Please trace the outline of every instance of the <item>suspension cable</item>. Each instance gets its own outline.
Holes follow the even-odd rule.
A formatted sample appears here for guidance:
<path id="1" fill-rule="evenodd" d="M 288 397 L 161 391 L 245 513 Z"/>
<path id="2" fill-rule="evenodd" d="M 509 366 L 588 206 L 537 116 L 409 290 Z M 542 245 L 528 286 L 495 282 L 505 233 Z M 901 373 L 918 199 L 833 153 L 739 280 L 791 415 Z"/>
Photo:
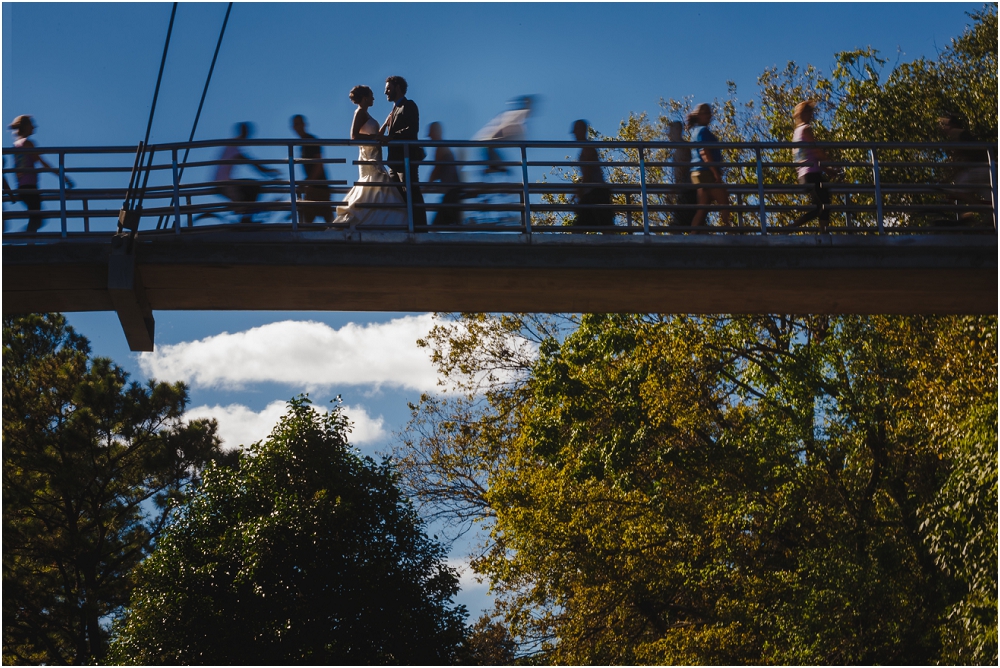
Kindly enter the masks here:
<path id="1" fill-rule="evenodd" d="M 223 39 L 233 3 L 231 1 L 228 5 L 215 50 L 205 83 L 192 128 L 188 141 L 189 143 L 193 141 L 207 93 L 217 59 Z M 187 159 L 190 151 L 190 146 L 185 151 L 178 177 L 178 182 L 183 174 Z"/>
<path id="2" fill-rule="evenodd" d="M 173 5 L 162 55 L 149 117 L 145 134 L 144 145 L 148 145 L 149 138 L 159 92 L 170 40 L 178 3 L 174 1 Z"/>
<path id="3" fill-rule="evenodd" d="M 156 83 L 145 135 L 141 150 L 145 152 L 147 148 L 163 73 L 167 56 L 178 3 L 174 2 L 172 8 Z M 141 209 L 151 170 L 153 154 L 150 154 L 142 186 L 139 191 L 137 204 L 133 195 L 134 210 Z M 134 223 L 133 236 L 138 229 L 138 219 Z"/>
<path id="4" fill-rule="evenodd" d="M 214 69 L 221 46 L 232 7 L 234 2 L 229 2 L 227 9 L 205 83 L 188 141 L 189 143 L 193 141 L 203 107 L 207 94 Z M 178 184 L 183 176 L 190 150 L 190 145 L 185 150 L 177 177 Z M 168 216 L 163 215 L 158 221 L 156 229 L 161 229 Z"/>
<path id="5" fill-rule="evenodd" d="M 141 207 L 149 177 L 150 171 L 148 165 L 142 187 L 138 194 L 138 202 L 132 185 L 138 188 L 138 179 L 140 175 L 134 168 L 119 216 L 118 233 L 120 234 L 124 228 L 130 229 L 133 239 L 138 230 L 138 218 L 137 210 Z M 147 148 L 166 59 L 178 3 L 174 2 L 173 4 L 163 51 L 144 139 L 138 146 L 136 165 L 141 170 L 143 157 Z M 150 166 L 152 159 L 152 153 L 150 159 Z"/>

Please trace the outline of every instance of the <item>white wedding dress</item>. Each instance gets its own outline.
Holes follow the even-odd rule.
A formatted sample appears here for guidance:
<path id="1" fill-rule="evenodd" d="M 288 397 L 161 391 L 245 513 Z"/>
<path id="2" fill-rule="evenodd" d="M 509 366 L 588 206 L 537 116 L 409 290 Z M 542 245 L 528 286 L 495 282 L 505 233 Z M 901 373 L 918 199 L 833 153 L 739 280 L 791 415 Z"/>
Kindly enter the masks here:
<path id="1" fill-rule="evenodd" d="M 368 161 L 375 164 L 359 164 L 359 178 L 345 197 L 345 204 L 337 207 L 336 223 L 349 223 L 352 228 L 359 227 L 366 228 L 390 226 L 405 228 L 407 224 L 405 204 L 397 182 L 391 180 L 382 161 L 382 150 L 380 145 L 370 146 L 359 146 L 359 161 Z M 379 135 L 379 125 L 374 119 L 370 118 L 361 128 L 361 134 Z M 371 203 L 399 205 L 399 208 L 371 208 L 357 205 Z M 387 186 L 362 185 L 369 183 L 385 183 Z"/>

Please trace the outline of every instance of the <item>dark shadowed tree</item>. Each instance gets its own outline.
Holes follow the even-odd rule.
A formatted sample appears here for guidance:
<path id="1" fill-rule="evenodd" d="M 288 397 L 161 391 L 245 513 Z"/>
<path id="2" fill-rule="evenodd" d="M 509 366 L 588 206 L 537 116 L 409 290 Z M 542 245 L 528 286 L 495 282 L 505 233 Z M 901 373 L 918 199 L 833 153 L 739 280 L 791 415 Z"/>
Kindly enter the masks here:
<path id="1" fill-rule="evenodd" d="M 128 374 L 108 359 L 90 358 L 88 341 L 68 327 L 60 314 L 4 318 L 3 332 L 3 662 L 61 664 L 102 661 L 105 654 L 108 620 L 128 601 L 131 569 L 146 556 L 177 502 L 181 500 L 208 460 L 222 457 L 213 422 L 184 423 L 181 418 L 188 398 L 184 385 L 152 382 L 142 385 L 128 381 Z"/>
<path id="2" fill-rule="evenodd" d="M 290 401 L 289 410 L 266 440 L 252 445 L 235 468 L 211 467 L 193 499 L 166 531 L 155 552 L 137 569 L 137 585 L 128 610 L 117 630 L 113 658 L 128 664 L 448 664 L 459 660 L 463 645 L 465 608 L 451 603 L 458 590 L 458 575 L 444 563 L 445 548 L 424 534 L 422 522 L 399 491 L 391 464 L 360 457 L 346 442 L 347 421 L 338 408 L 323 416 L 305 398 Z"/>

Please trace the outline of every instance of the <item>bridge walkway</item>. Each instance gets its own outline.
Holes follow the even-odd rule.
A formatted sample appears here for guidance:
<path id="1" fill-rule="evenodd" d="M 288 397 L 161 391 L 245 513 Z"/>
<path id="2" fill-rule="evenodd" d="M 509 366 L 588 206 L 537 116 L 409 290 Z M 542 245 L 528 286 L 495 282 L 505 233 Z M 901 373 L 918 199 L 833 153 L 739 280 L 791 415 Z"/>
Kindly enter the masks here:
<path id="1" fill-rule="evenodd" d="M 698 208 L 681 197 L 696 186 L 674 182 L 675 151 L 692 145 L 649 142 L 588 142 L 601 150 L 610 204 L 580 205 L 573 196 L 594 185 L 573 182 L 580 163 L 567 157 L 584 145 L 578 142 L 419 142 L 431 152 L 439 144 L 455 148 L 461 181 L 421 185 L 429 212 L 459 210 L 458 224 L 415 227 L 412 189 L 405 189 L 405 224 L 373 230 L 304 220 L 309 207 L 335 206 L 348 189 L 358 162 L 343 156 L 362 142 L 312 139 L 329 157 L 302 161 L 300 140 L 247 140 L 238 142 L 260 162 L 284 174 L 257 182 L 263 200 L 252 203 L 254 224 L 238 223 L 251 203 L 229 202 L 211 177 L 229 140 L 135 147 L 87 147 L 35 149 L 56 156 L 58 187 L 41 191 L 46 227 L 32 235 L 12 229 L 31 215 L 4 194 L 4 312 L 116 310 L 133 349 L 152 349 L 155 311 L 187 309 L 622 312 L 997 313 L 996 144 L 975 144 L 988 157 L 984 163 L 949 162 L 945 153 L 968 144 L 825 144 L 841 177 L 831 184 L 830 227 L 790 227 L 796 216 L 809 209 L 808 187 L 796 184 L 789 144 L 723 144 L 730 205 L 733 225 L 721 226 L 713 213 L 707 227 L 687 227 L 679 213 Z M 576 226 L 580 212 L 606 210 L 614 226 Z M 303 166 L 321 161 L 329 177 L 319 184 L 302 180 Z M 331 192 L 331 203 L 303 199 L 308 185 L 321 185 Z M 505 156 L 503 164 L 475 158 L 487 144 Z M 463 197 L 456 204 L 442 201 L 444 192 L 459 187 Z M 180 164 L 177 153 L 191 148 L 192 158 Z M 972 170 L 989 182 L 961 177 Z"/>

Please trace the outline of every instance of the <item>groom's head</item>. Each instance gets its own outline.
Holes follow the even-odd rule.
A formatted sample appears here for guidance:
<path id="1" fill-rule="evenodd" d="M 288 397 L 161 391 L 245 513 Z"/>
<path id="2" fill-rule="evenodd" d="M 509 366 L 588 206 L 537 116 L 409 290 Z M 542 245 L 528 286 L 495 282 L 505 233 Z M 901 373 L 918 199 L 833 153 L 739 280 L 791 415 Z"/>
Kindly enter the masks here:
<path id="1" fill-rule="evenodd" d="M 385 93 L 388 101 L 393 102 L 405 96 L 407 89 L 407 82 L 402 76 L 390 76 L 386 78 Z"/>

